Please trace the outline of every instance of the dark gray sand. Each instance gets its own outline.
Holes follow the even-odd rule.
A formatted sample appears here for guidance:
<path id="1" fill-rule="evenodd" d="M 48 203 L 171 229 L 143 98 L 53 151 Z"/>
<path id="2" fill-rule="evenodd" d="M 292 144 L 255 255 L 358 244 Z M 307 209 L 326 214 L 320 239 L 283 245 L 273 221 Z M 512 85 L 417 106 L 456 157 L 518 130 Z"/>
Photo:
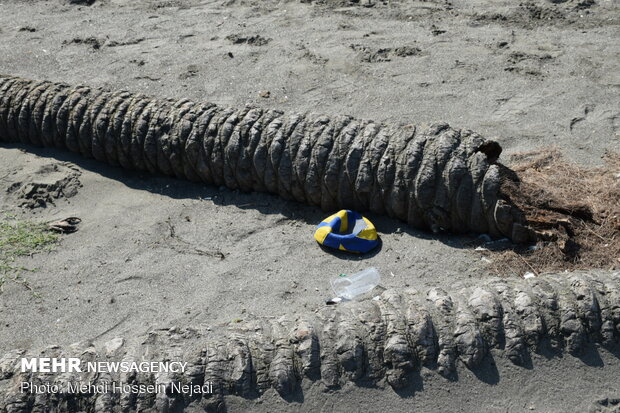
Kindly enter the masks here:
<path id="1" fill-rule="evenodd" d="M 599 165 L 606 150 L 620 150 L 620 3 L 610 0 L 553 2 L 547 1 L 359 2 L 373 7 L 341 1 L 304 2 L 296 1 L 97 1 L 90 7 L 57 1 L 0 1 L 0 72 L 30 78 L 51 80 L 236 106 L 250 102 L 266 108 L 344 114 L 381 121 L 425 123 L 443 121 L 496 138 L 508 154 L 557 145 L 571 159 L 585 165 Z M 78 215 L 83 221 L 77 233 L 65 236 L 55 252 L 36 255 L 22 263 L 39 271 L 24 274 L 36 294 L 17 283 L 7 282 L 0 297 L 0 351 L 123 337 L 130 341 L 153 329 L 202 324 L 215 325 L 251 314 L 271 316 L 287 312 L 315 311 L 332 295 L 328 281 L 342 272 L 351 273 L 373 265 L 380 270 L 384 288 L 464 285 L 492 275 L 477 252 L 463 247 L 467 237 L 435 236 L 415 231 L 398 221 L 370 215 L 382 238 L 381 251 L 366 257 L 327 254 L 316 245 L 311 232 L 325 215 L 317 209 L 259 194 L 245 194 L 117 169 L 61 151 L 3 146 L 0 150 L 0 209 L 22 219 L 49 220 Z M 463 367 L 456 383 L 429 372 L 417 388 L 398 395 L 387 385 L 375 389 L 351 387 L 325 394 L 316 386 L 304 391 L 304 404 L 287 403 L 271 392 L 258 401 L 228 398 L 229 411 L 564 411 L 585 411 L 614 404 L 605 398 L 620 398 L 620 358 L 595 348 L 585 358 L 536 356 L 532 369 L 517 368 L 499 360 L 476 375 Z M 29 183 L 39 184 L 59 196 L 47 198 L 45 207 L 30 209 L 18 190 Z"/>

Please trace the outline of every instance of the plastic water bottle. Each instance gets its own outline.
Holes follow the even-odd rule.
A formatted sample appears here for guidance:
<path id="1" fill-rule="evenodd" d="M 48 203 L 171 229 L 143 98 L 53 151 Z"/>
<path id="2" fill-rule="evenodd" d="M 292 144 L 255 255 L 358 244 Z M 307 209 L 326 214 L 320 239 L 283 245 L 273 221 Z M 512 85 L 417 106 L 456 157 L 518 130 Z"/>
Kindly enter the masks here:
<path id="1" fill-rule="evenodd" d="M 371 267 L 349 276 L 344 277 L 340 277 L 331 281 L 331 285 L 333 290 L 337 296 L 350 300 L 373 289 L 375 287 L 380 283 L 380 276 L 378 271 L 375 267 Z"/>

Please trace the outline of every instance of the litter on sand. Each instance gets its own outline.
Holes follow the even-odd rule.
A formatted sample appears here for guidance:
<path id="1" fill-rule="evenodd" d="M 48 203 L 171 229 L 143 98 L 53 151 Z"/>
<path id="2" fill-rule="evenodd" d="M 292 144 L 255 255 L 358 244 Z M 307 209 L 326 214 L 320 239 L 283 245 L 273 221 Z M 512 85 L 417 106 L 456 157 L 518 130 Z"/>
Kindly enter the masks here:
<path id="1" fill-rule="evenodd" d="M 81 223 L 81 219 L 77 217 L 69 217 L 64 219 L 48 223 L 48 229 L 52 231 L 63 233 L 72 233 L 77 231 L 77 226 Z"/>
<path id="2" fill-rule="evenodd" d="M 372 290 L 374 288 L 380 283 L 380 275 L 377 269 L 373 267 L 371 267 L 347 277 L 339 277 L 331 281 L 331 285 L 333 290 L 337 296 L 349 300 L 351 300 L 360 295 Z"/>
<path id="3" fill-rule="evenodd" d="M 349 210 L 342 210 L 323 220 L 317 227 L 313 236 L 319 244 L 342 251 L 346 251 L 356 253 L 366 253 L 377 247 L 379 243 L 378 235 L 375 226 L 366 218 L 357 212 Z"/>

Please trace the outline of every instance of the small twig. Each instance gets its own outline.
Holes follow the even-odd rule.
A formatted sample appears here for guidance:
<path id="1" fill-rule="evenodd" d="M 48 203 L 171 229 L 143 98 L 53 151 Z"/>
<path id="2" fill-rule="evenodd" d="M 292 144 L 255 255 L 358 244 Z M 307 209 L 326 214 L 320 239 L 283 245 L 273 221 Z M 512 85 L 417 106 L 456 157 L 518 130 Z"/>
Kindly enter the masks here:
<path id="1" fill-rule="evenodd" d="M 265 207 L 269 205 L 265 203 L 247 203 L 245 204 L 238 205 L 238 208 L 257 207 Z"/>
<path id="2" fill-rule="evenodd" d="M 172 223 L 170 217 L 165 221 L 168 226 L 169 230 L 169 236 L 176 241 L 177 244 L 181 244 L 192 248 L 190 249 L 184 248 L 178 245 L 161 245 L 181 253 L 191 253 L 204 256 L 216 257 L 221 260 L 225 259 L 226 255 L 222 251 L 218 250 L 209 251 L 193 247 L 192 243 L 178 236 L 176 233 L 174 225 Z"/>
<path id="3" fill-rule="evenodd" d="M 219 250 L 211 251 L 207 251 L 196 248 L 194 248 L 194 250 L 198 255 L 202 255 L 214 257 L 219 257 L 217 258 L 223 259 L 225 258 L 225 254 Z"/>
<path id="4" fill-rule="evenodd" d="M 176 238 L 175 228 L 173 224 L 172 225 L 171 220 L 169 217 L 166 221 L 167 224 L 169 228 L 170 237 L 172 238 Z"/>
<path id="5" fill-rule="evenodd" d="M 588 225 L 584 225 L 586 229 L 599 238 L 603 241 L 608 242 L 610 242 L 610 240 L 603 237 L 590 228 Z"/>
<path id="6" fill-rule="evenodd" d="M 523 258 L 523 256 L 519 254 L 516 255 L 532 270 L 532 271 L 537 277 L 539 274 L 533 266 Z"/>
<path id="7" fill-rule="evenodd" d="M 27 280 L 21 278 L 19 274 L 17 274 L 11 279 L 15 282 L 21 284 L 28 290 L 32 292 L 34 290 Z"/>
<path id="8" fill-rule="evenodd" d="M 101 337 L 111 331 L 115 329 L 128 319 L 129 315 L 127 315 L 124 317 L 118 322 L 111 327 L 107 329 L 92 339 L 93 341 Z"/>

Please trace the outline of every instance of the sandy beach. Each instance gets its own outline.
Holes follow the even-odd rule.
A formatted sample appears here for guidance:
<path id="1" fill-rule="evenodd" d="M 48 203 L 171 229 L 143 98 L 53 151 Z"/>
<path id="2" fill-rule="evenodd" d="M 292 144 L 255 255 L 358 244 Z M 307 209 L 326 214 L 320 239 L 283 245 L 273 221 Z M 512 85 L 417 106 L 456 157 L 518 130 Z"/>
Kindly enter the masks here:
<path id="1" fill-rule="evenodd" d="M 238 108 L 246 103 L 288 112 L 342 114 L 389 123 L 447 122 L 454 127 L 471 129 L 499 142 L 504 150 L 501 160 L 510 165 L 510 154 L 556 146 L 570 161 L 586 167 L 602 167 L 605 153 L 620 150 L 620 3 L 613 1 L 354 1 L 136 0 L 96 0 L 90 5 L 58 1 L 0 1 L 0 73 L 140 93 L 163 98 L 185 98 Z M 409 228 L 406 223 L 373 214 L 367 216 L 379 230 L 381 248 L 364 256 L 324 252 L 312 237 L 316 225 L 328 215 L 319 209 L 259 193 L 247 193 L 120 169 L 61 150 L 2 144 L 0 148 L 0 212 L 16 219 L 46 222 L 76 215 L 83 220 L 76 233 L 64 235 L 55 250 L 21 259 L 20 264 L 37 270 L 23 274 L 28 283 L 5 282 L 0 298 L 0 355 L 16 348 L 32 350 L 84 341 L 103 342 L 121 336 L 129 343 L 141 341 L 149 332 L 188 326 L 219 326 L 251 316 L 268 317 L 318 310 L 333 296 L 329 280 L 373 266 L 380 270 L 382 288 L 459 288 L 496 275 L 471 243 L 475 236 L 435 235 Z M 351 385 L 332 392 L 310 383 L 297 400 L 284 400 L 272 389 L 256 400 L 227 396 L 228 411 L 412 411 L 513 412 L 620 411 L 620 353 L 593 346 L 582 358 L 541 353 L 533 358 L 531 368 L 517 367 L 502 359 L 490 357 L 478 371 L 460 368 L 458 380 L 451 381 L 423 368 L 418 385 L 398 394 L 386 384 L 366 388 Z M 30 201 L 22 189 L 30 183 L 47 189 L 41 201 Z"/>

